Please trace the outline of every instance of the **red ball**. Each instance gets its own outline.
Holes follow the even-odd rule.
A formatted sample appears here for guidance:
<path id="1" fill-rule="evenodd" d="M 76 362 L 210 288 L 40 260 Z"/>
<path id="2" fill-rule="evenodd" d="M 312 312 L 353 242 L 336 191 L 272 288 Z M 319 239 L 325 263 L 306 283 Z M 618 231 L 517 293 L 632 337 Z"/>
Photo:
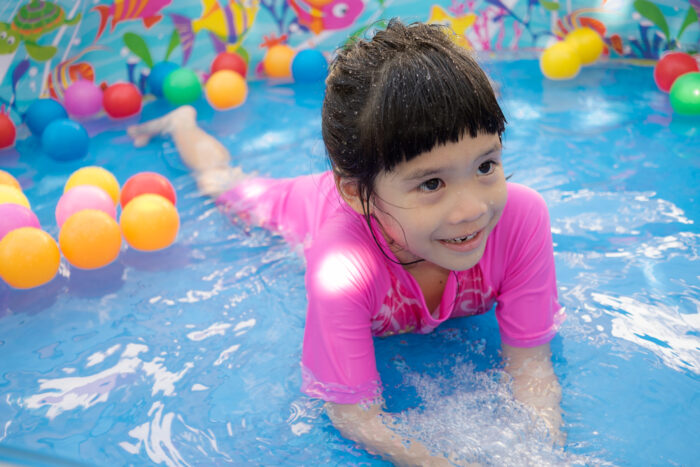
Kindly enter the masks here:
<path id="1" fill-rule="evenodd" d="M 113 118 L 122 118 L 129 117 L 136 114 L 141 110 L 142 102 L 142 96 L 137 87 L 130 83 L 116 83 L 106 88 L 103 94 L 103 106 L 107 114 Z"/>
<path id="2" fill-rule="evenodd" d="M 654 79 L 658 88 L 663 91 L 668 93 L 674 81 L 680 76 L 686 73 L 700 71 L 696 60 L 691 55 L 681 52 L 672 52 L 663 56 L 654 68 Z"/>
<path id="3" fill-rule="evenodd" d="M 0 113 L 0 149 L 12 146 L 15 140 L 16 132 L 15 126 L 9 116 L 3 113 Z"/>
<path id="4" fill-rule="evenodd" d="M 174 188 L 168 179 L 161 175 L 153 172 L 141 172 L 130 177 L 122 187 L 120 197 L 120 201 L 122 209 L 134 198 L 143 194 L 154 194 L 159 195 L 167 199 L 174 205 L 176 204 L 176 193 Z"/>
<path id="5" fill-rule="evenodd" d="M 221 52 L 214 60 L 211 65 L 211 72 L 212 76 L 216 72 L 222 70 L 230 70 L 238 73 L 245 78 L 247 71 L 247 64 L 243 58 L 238 54 L 231 52 Z"/>

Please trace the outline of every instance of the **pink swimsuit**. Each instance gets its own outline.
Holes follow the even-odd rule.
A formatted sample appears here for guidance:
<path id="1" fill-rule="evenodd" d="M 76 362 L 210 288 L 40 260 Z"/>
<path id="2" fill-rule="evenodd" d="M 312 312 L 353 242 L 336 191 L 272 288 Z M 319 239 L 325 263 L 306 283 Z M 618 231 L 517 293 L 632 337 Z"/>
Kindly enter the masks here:
<path id="1" fill-rule="evenodd" d="M 339 403 L 370 403 L 381 399 L 381 385 L 375 362 L 373 336 L 387 336 L 405 332 L 428 333 L 448 318 L 480 314 L 488 311 L 496 303 L 496 313 L 502 341 L 515 347 L 531 347 L 550 342 L 565 315 L 558 302 L 551 233 L 547 208 L 542 198 L 534 191 L 521 185 L 508 182 L 508 199 L 501 218 L 488 238 L 483 257 L 477 265 L 467 271 L 454 271 L 449 275 L 440 304 L 435 310 L 428 310 L 417 282 L 403 267 L 388 260 L 377 245 L 364 218 L 352 210 L 338 194 L 331 172 L 289 179 L 249 179 L 222 195 L 217 201 L 225 210 L 234 213 L 252 223 L 279 232 L 289 242 L 303 244 L 307 263 L 306 281 L 308 304 L 302 361 L 303 391 L 311 396 Z M 395 259 L 374 221 L 375 236 L 386 254 Z"/>

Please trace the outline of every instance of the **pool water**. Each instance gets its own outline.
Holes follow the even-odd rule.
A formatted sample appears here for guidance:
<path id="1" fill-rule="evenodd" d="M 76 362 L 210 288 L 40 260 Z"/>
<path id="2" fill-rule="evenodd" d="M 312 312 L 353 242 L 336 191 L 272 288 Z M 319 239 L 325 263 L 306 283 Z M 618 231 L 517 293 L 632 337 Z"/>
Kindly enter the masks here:
<path id="1" fill-rule="evenodd" d="M 420 438 L 434 448 L 492 465 L 692 465 L 697 462 L 700 421 L 700 301 L 699 252 L 700 121 L 673 117 L 667 97 L 655 89 L 651 68 L 607 63 L 584 69 L 576 80 L 553 83 L 542 78 L 535 60 L 485 61 L 485 65 L 500 88 L 502 106 L 510 123 L 505 136 L 504 163 L 513 180 L 539 190 L 550 206 L 560 298 L 569 315 L 552 344 L 555 370 L 562 382 L 564 419 L 568 440 L 564 450 L 550 448 L 543 430 L 512 397 L 500 366 L 498 329 L 493 314 L 448 321 L 430 335 L 405 335 L 376 340 L 376 353 L 389 411 L 400 413 L 397 428 Z M 134 149 L 125 133 L 125 123 L 102 120 L 86 123 L 91 136 L 90 154 L 82 161 L 58 164 L 42 153 L 34 137 L 18 142 L 15 150 L 0 153 L 0 167 L 19 178 L 45 230 L 58 237 L 53 211 L 69 174 L 82 165 L 103 165 L 122 182 L 137 171 L 156 171 L 174 181 L 182 226 L 176 244 L 157 253 L 142 253 L 124 247 L 115 263 L 94 272 L 77 271 L 64 263 L 53 282 L 31 291 L 17 291 L 0 284 L 0 460 L 30 465 L 106 465 L 387 465 L 343 438 L 324 415 L 320 403 L 300 394 L 300 359 L 306 302 L 303 259 L 276 235 L 228 219 L 201 195 L 169 140 L 156 139 L 144 148 Z M 320 133 L 320 109 L 324 88 L 252 83 L 247 103 L 239 109 L 218 113 L 198 104 L 200 126 L 220 139 L 244 170 L 282 178 L 327 169 Z M 169 109 L 161 101 L 146 105 L 140 120 L 154 118 Z"/>

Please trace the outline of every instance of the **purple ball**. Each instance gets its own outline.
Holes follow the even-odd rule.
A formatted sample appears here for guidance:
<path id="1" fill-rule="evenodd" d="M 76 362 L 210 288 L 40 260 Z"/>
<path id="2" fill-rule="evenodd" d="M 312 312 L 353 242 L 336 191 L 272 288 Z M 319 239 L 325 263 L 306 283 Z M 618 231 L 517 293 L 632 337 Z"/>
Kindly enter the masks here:
<path id="1" fill-rule="evenodd" d="M 29 209 L 21 205 L 9 203 L 0 204 L 0 240 L 2 240 L 7 233 L 18 228 L 25 227 L 31 227 L 40 228 L 40 224 L 36 215 Z"/>
<path id="2" fill-rule="evenodd" d="M 71 84 L 66 90 L 64 96 L 64 105 L 69 114 L 78 117 L 88 117 L 94 115 L 100 111 L 102 107 L 102 102 L 103 94 L 101 88 L 91 81 L 81 79 Z"/>

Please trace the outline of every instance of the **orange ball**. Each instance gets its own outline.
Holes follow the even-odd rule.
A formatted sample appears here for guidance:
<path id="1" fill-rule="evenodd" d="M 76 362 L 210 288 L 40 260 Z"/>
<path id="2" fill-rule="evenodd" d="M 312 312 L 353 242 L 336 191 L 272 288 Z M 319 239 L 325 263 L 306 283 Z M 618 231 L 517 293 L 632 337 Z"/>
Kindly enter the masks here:
<path id="1" fill-rule="evenodd" d="M 122 231 L 125 239 L 130 246 L 136 249 L 144 251 L 154 251 L 168 247 L 175 241 L 179 228 L 179 215 L 174 205 L 168 200 L 160 195 L 150 194 L 142 194 L 132 199 L 123 210 L 120 220 Z"/>
<path id="2" fill-rule="evenodd" d="M 14 187 L 9 185 L 0 185 L 0 204 L 5 203 L 9 203 L 18 204 L 23 206 L 31 210 L 30 204 L 27 198 L 20 189 Z"/>
<path id="3" fill-rule="evenodd" d="M 109 194 L 116 206 L 119 202 L 120 188 L 118 181 L 112 173 L 101 167 L 95 166 L 88 166 L 80 169 L 74 172 L 69 178 L 64 188 L 64 193 L 76 186 L 83 185 L 91 185 L 99 187 Z"/>
<path id="4" fill-rule="evenodd" d="M 273 78 L 285 78 L 291 76 L 291 65 L 296 53 L 289 45 L 279 44 L 270 47 L 265 56 L 263 62 L 263 67 L 266 74 Z"/>
<path id="5" fill-rule="evenodd" d="M 102 211 L 91 209 L 86 209 L 78 212 L 69 217 L 63 225 L 59 234 L 60 249 L 70 264 L 82 269 L 96 269 L 107 265 L 116 259 L 120 250 L 122 239 L 119 226 L 113 218 Z"/>
<path id="6" fill-rule="evenodd" d="M 17 179 L 7 172 L 2 170 L 0 170 L 0 185 L 8 185 L 16 188 L 21 191 L 21 186 L 17 180 Z"/>
<path id="7" fill-rule="evenodd" d="M 10 286 L 21 289 L 26 289 L 35 287 L 45 284 L 54 278 L 58 270 L 60 262 L 60 255 L 58 247 L 54 239 L 46 232 L 33 227 L 22 227 L 9 232 L 0 242 L 0 275 Z"/>
<path id="8" fill-rule="evenodd" d="M 207 81 L 205 88 L 206 96 L 212 107 L 218 110 L 227 110 L 239 106 L 245 101 L 247 94 L 247 85 L 244 78 L 238 73 L 230 70 L 221 70 L 214 73 Z"/>

